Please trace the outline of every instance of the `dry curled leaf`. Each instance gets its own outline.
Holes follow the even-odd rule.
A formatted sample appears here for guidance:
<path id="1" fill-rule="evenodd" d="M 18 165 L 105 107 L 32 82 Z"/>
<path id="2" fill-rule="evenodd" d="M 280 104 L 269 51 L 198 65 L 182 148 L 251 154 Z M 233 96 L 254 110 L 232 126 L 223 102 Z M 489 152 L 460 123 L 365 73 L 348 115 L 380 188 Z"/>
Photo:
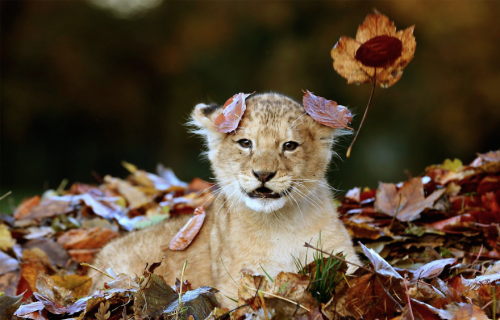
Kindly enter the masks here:
<path id="1" fill-rule="evenodd" d="M 346 107 L 339 105 L 334 101 L 323 98 L 315 95 L 311 91 L 305 90 L 303 98 L 303 104 L 306 112 L 317 122 L 333 128 L 347 128 L 352 130 L 353 129 L 346 126 L 352 121 L 352 116 L 350 112 Z"/>
<path id="2" fill-rule="evenodd" d="M 370 14 L 366 17 L 364 23 L 357 29 L 356 40 L 343 35 L 331 51 L 331 55 L 334 61 L 333 64 L 334 69 L 343 77 L 347 79 L 349 84 L 356 83 L 367 83 L 375 81 L 379 85 L 386 88 L 391 86 L 401 78 L 403 70 L 412 59 L 416 48 L 416 42 L 413 34 L 414 26 L 396 32 L 396 28 L 393 22 L 385 15 L 375 12 L 374 14 Z"/>
<path id="3" fill-rule="evenodd" d="M 401 275 L 396 271 L 393 268 L 390 264 L 386 261 L 377 253 L 372 249 L 368 248 L 361 243 L 360 244 L 361 248 L 366 256 L 370 261 L 374 267 L 376 273 L 386 276 L 393 277 L 398 279 L 402 279 Z"/>
<path id="4" fill-rule="evenodd" d="M 205 210 L 201 207 L 197 207 L 195 211 L 193 217 L 189 219 L 185 226 L 177 233 L 171 241 L 169 245 L 169 250 L 183 250 L 187 248 L 191 243 L 195 237 L 198 233 L 202 226 L 206 215 Z"/>
<path id="5" fill-rule="evenodd" d="M 253 93 L 248 94 L 242 93 L 238 93 L 232 97 L 224 104 L 222 112 L 219 116 L 215 118 L 214 123 L 216 127 L 216 130 L 223 133 L 227 133 L 236 130 L 246 109 L 245 99 Z"/>

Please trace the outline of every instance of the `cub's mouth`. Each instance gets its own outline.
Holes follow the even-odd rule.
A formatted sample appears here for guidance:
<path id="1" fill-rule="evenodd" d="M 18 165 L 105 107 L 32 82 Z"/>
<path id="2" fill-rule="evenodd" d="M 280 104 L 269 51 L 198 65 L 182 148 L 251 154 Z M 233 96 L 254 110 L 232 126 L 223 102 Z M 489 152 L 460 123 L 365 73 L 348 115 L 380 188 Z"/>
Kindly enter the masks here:
<path id="1" fill-rule="evenodd" d="M 271 199 L 276 199 L 281 198 L 284 194 L 284 192 L 278 193 L 273 191 L 268 188 L 264 187 L 260 187 L 251 192 L 246 192 L 247 196 L 251 198 L 264 199 L 264 198 Z"/>

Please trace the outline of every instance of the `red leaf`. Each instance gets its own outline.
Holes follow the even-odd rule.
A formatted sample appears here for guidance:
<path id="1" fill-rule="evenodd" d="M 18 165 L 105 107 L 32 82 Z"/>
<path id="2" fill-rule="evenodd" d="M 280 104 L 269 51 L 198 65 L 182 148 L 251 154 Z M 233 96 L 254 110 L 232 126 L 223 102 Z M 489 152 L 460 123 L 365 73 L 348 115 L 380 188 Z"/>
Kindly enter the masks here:
<path id="1" fill-rule="evenodd" d="M 390 64 L 400 57 L 402 52 L 402 42 L 397 38 L 385 35 L 381 35 L 371 39 L 360 46 L 356 52 L 355 58 L 366 66 L 373 67 L 384 67 Z"/>
<path id="2" fill-rule="evenodd" d="M 253 94 L 238 93 L 232 97 L 224 104 L 222 112 L 219 116 L 215 118 L 214 123 L 216 127 L 216 130 L 223 133 L 227 133 L 236 130 L 241 120 L 246 109 L 245 100 L 249 95 Z"/>
<path id="3" fill-rule="evenodd" d="M 315 95 L 310 91 L 306 90 L 303 100 L 303 104 L 306 112 L 317 122 L 333 128 L 342 128 L 353 129 L 346 126 L 352 121 L 352 116 L 350 112 L 346 107 L 339 105 L 335 102 Z"/>

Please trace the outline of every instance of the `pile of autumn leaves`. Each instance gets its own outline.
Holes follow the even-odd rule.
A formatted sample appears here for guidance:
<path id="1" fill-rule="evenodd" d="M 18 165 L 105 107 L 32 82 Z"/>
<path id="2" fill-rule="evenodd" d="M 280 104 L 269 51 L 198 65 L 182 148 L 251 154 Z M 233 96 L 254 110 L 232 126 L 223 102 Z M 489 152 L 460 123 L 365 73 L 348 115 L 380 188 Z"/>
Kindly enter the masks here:
<path id="1" fill-rule="evenodd" d="M 158 176 L 125 164 L 132 174 L 125 180 L 106 176 L 100 186 L 75 183 L 66 191 L 48 191 L 43 196 L 25 200 L 16 210 L 14 217 L 2 215 L 0 226 L 0 293 L 0 319 L 8 319 L 15 312 L 16 317 L 30 319 L 92 319 L 167 318 L 200 319 L 211 318 L 255 319 L 286 318 L 323 320 L 344 319 L 489 319 L 499 312 L 500 287 L 496 284 L 500 279 L 499 246 L 500 200 L 500 151 L 481 154 L 469 165 L 463 165 L 458 159 L 426 168 L 425 175 L 400 184 L 380 183 L 378 190 L 356 188 L 349 191 L 339 207 L 342 219 L 356 242 L 361 242 L 359 248 L 370 264 L 360 268 L 352 275 L 345 275 L 347 264 L 340 268 L 339 283 L 331 293 L 331 300 L 321 303 L 312 297 L 310 275 L 282 272 L 275 279 L 246 274 L 239 281 L 239 307 L 232 313 L 218 307 L 214 289 L 206 287 L 192 289 L 184 278 L 171 288 L 154 270 L 159 264 L 151 264 L 140 278 L 105 270 L 110 278 L 105 290 L 88 293 L 92 281 L 80 263 L 90 262 L 95 254 L 111 239 L 133 229 L 139 229 L 177 214 L 190 213 L 212 197 L 206 189 L 212 185 L 197 179 L 188 185 L 178 180 L 171 171 L 160 168 Z M 305 268 L 311 274 L 316 267 L 314 263 Z"/>
<path id="2" fill-rule="evenodd" d="M 142 309 L 148 316 L 154 303 L 150 303 L 146 296 L 135 297 L 140 285 L 128 275 L 115 275 L 112 270 L 105 271 L 110 277 L 107 292 L 89 295 L 92 281 L 82 263 L 90 263 L 103 246 L 111 240 L 132 230 L 141 229 L 180 214 L 190 214 L 198 207 L 211 202 L 211 184 L 196 178 L 189 185 L 177 179 L 171 170 L 158 166 L 158 174 L 147 173 L 128 163 L 123 164 L 131 173 L 126 180 L 106 176 L 100 185 L 75 183 L 66 191 L 63 184 L 58 190 L 49 190 L 42 195 L 24 200 L 15 211 L 14 215 L 0 215 L 0 296 L 0 319 L 11 319 L 12 313 L 21 318 L 42 320 L 55 318 L 112 319 L 119 313 L 126 314 L 132 305 L 140 305 L 145 298 L 148 308 L 135 308 L 138 315 Z M 168 299 L 174 301 L 178 295 L 160 278 L 163 283 L 158 290 L 172 291 Z M 200 299 L 213 296 L 212 289 L 199 292 Z M 150 285 L 154 283 L 161 285 L 160 281 L 145 281 Z M 146 280 L 152 276 L 150 271 Z M 116 304 L 124 306 L 117 309 Z"/>

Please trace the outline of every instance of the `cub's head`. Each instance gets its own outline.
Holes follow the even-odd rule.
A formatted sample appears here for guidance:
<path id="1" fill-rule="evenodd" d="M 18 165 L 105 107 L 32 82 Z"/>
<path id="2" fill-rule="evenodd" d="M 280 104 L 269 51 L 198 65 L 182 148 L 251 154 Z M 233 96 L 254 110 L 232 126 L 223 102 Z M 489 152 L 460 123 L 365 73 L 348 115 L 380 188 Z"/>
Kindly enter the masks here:
<path id="1" fill-rule="evenodd" d="M 217 132 L 213 121 L 222 111 L 222 106 L 198 104 L 192 114 L 192 124 L 197 128 L 196 132 L 205 137 L 208 149 L 207 153 L 218 181 L 228 201 L 242 203 L 254 211 L 266 213 L 274 212 L 286 206 L 299 206 L 301 202 L 307 201 L 311 204 L 317 204 L 312 193 L 319 187 L 325 187 L 324 176 L 332 155 L 331 149 L 334 142 L 334 138 L 343 132 L 320 124 L 311 118 L 305 111 L 302 105 L 285 96 L 273 93 L 250 96 L 246 101 L 247 108 L 236 131 L 228 133 Z"/>

